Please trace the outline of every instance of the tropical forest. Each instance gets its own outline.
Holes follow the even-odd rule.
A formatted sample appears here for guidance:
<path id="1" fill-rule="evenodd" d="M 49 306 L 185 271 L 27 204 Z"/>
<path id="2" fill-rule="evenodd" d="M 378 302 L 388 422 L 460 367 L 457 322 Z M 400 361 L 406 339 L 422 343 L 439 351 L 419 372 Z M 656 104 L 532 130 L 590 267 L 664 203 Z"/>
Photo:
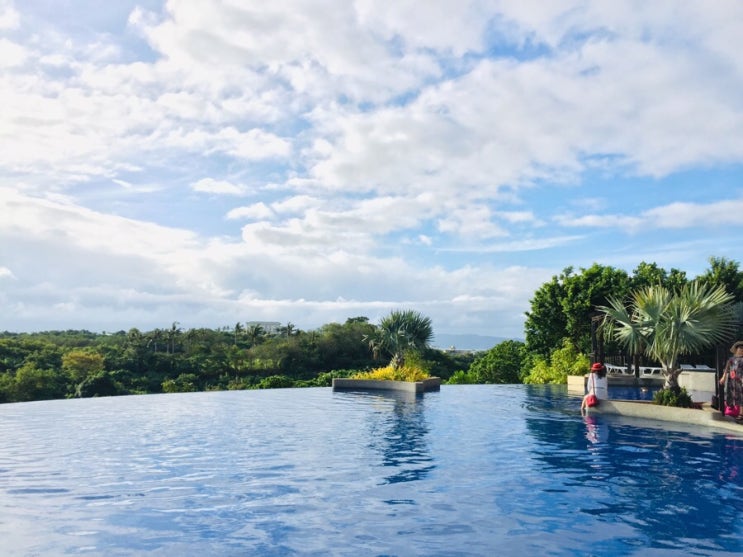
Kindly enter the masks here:
<path id="1" fill-rule="evenodd" d="M 669 352 L 661 346 L 661 321 L 652 323 L 651 343 L 634 321 L 648 306 L 668 308 L 667 315 L 685 314 L 687 326 L 681 343 L 675 344 L 667 364 L 670 373 L 682 358 L 707 358 L 714 347 L 741 336 L 743 299 L 743 274 L 737 261 L 712 257 L 704 274 L 689 278 L 683 270 L 663 268 L 654 263 L 641 262 L 631 273 L 611 266 L 595 264 L 587 268 L 566 268 L 535 291 L 526 312 L 523 338 L 502 341 L 484 352 L 432 349 L 433 325 L 427 317 L 411 309 L 394 310 L 377 324 L 362 316 L 349 317 L 342 323 L 330 323 L 304 332 L 290 323 L 279 325 L 247 320 L 216 329 L 204 328 L 183 329 L 177 322 L 147 332 L 134 328 L 113 332 L 93 332 L 82 330 L 0 333 L 0 403 L 67 398 L 219 390 L 330 386 L 333 378 L 374 374 L 404 379 L 406 374 L 436 376 L 450 384 L 507 383 L 565 383 L 567 375 L 583 374 L 589 367 L 596 336 L 602 337 L 608 351 L 637 353 L 660 362 Z M 597 315 L 602 326 L 596 331 Z"/>

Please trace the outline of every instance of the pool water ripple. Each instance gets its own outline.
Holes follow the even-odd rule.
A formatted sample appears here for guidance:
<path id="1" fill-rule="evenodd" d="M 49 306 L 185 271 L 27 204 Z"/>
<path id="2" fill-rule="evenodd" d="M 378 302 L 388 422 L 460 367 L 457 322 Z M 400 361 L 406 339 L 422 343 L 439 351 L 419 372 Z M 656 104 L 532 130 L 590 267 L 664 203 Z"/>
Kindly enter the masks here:
<path id="1" fill-rule="evenodd" d="M 655 424 L 616 417 L 583 418 L 578 411 L 580 400 L 559 387 L 513 386 L 443 386 L 441 392 L 418 395 L 333 392 L 329 389 L 295 389 L 140 396 L 0 405 L 0 533 L 3 555 L 295 555 L 565 555 L 729 555 L 742 553 L 743 439 L 689 426 Z"/>

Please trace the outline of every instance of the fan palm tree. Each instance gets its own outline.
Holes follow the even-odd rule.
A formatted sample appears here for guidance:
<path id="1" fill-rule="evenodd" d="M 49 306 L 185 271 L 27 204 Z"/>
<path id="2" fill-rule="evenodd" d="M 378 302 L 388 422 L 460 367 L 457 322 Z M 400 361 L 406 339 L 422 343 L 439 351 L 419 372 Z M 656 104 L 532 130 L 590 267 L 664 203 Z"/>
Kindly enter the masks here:
<path id="1" fill-rule="evenodd" d="M 397 370 L 405 364 L 404 353 L 408 350 L 420 350 L 427 347 L 433 338 L 433 331 L 431 319 L 413 310 L 395 310 L 381 320 L 380 324 L 373 334 L 364 336 L 364 341 L 368 343 L 376 360 L 382 353 L 391 355 L 390 365 Z"/>
<path id="2" fill-rule="evenodd" d="M 721 285 L 712 286 L 693 280 L 675 292 L 659 285 L 644 287 L 631 293 L 628 307 L 616 298 L 609 298 L 609 306 L 599 306 L 599 310 L 604 313 L 603 327 L 609 338 L 613 338 L 628 349 L 631 354 L 644 354 L 659 362 L 665 379 L 664 388 L 678 389 L 678 357 L 683 354 L 698 353 L 709 346 L 728 340 L 733 333 L 734 317 L 730 302 L 734 299 Z"/>

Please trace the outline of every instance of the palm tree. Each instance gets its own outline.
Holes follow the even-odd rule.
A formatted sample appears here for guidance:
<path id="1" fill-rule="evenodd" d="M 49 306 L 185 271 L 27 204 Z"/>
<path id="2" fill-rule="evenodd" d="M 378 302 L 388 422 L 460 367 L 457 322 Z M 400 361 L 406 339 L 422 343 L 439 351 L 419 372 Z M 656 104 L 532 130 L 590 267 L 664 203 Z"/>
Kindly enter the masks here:
<path id="1" fill-rule="evenodd" d="M 364 336 L 364 341 L 368 343 L 376 360 L 383 352 L 392 357 L 390 363 L 396 370 L 405 365 L 404 354 L 406 350 L 420 350 L 427 347 L 433 338 L 433 331 L 431 319 L 413 310 L 395 310 L 381 320 L 380 325 L 373 334 Z"/>
<path id="2" fill-rule="evenodd" d="M 289 337 L 295 335 L 297 331 L 296 330 L 295 325 L 290 322 L 288 322 L 285 327 L 280 327 L 279 332 L 281 336 Z"/>
<path id="3" fill-rule="evenodd" d="M 241 337 L 244 331 L 244 329 L 241 323 L 237 322 L 234 327 L 234 345 L 237 346 L 239 337 Z"/>
<path id="4" fill-rule="evenodd" d="M 166 337 L 168 341 L 166 349 L 168 351 L 172 354 L 175 354 L 176 350 L 176 343 L 178 339 L 182 332 L 178 322 L 173 322 L 171 327 L 166 333 Z"/>
<path id="5" fill-rule="evenodd" d="M 664 388 L 678 390 L 678 357 L 683 354 L 697 353 L 710 346 L 727 340 L 731 337 L 734 326 L 734 317 L 730 303 L 734 297 L 721 285 L 713 286 L 697 281 L 691 281 L 675 292 L 659 285 L 644 287 L 631 293 L 628 307 L 616 298 L 609 298 L 609 306 L 599 306 L 599 310 L 604 313 L 603 327 L 609 338 L 613 338 L 628 349 L 631 354 L 644 354 L 660 363 L 665 380 Z"/>
<path id="6" fill-rule="evenodd" d="M 266 335 L 265 329 L 259 324 L 250 324 L 246 330 L 246 335 L 248 338 L 251 347 L 262 342 Z"/>

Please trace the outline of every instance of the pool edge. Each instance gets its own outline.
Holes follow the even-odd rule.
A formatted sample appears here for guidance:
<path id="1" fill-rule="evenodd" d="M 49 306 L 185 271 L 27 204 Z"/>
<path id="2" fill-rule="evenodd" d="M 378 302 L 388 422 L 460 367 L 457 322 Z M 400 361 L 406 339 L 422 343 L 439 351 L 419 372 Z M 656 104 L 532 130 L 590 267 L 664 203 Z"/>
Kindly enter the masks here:
<path id="1" fill-rule="evenodd" d="M 651 401 L 601 400 L 599 406 L 588 409 L 589 413 L 618 415 L 622 416 L 642 418 L 704 426 L 736 432 L 743 436 L 743 424 L 738 423 L 733 419 L 725 416 L 707 403 L 703 404 L 701 409 L 693 408 L 684 408 L 664 406 L 656 404 Z"/>

